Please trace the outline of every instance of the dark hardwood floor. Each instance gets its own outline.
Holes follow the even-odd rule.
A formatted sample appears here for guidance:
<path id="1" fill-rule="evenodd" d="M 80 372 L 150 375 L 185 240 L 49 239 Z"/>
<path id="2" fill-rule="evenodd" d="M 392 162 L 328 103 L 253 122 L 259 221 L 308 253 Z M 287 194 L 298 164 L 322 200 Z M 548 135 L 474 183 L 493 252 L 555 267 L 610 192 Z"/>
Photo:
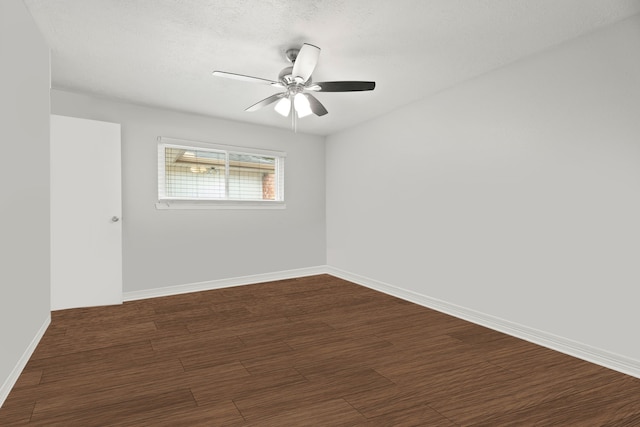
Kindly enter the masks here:
<path id="1" fill-rule="evenodd" d="M 640 380 L 326 275 L 130 302 L 117 306 L 54 311 L 51 324 L 0 412 L 0 425 L 69 426 L 317 426 L 449 426 L 462 425 L 495 426 L 640 426 Z"/>

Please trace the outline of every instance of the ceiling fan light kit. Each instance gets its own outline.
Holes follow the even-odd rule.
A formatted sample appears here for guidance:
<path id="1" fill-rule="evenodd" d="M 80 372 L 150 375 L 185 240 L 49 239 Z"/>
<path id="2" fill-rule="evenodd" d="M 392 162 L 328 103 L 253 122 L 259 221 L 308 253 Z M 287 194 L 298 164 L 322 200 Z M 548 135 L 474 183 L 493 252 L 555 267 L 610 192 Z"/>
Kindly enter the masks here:
<path id="1" fill-rule="evenodd" d="M 262 100 L 248 107 L 245 111 L 253 112 L 276 102 L 275 111 L 285 117 L 291 115 L 293 131 L 297 131 L 297 119 L 313 114 L 317 116 L 322 116 L 328 113 L 326 109 L 315 96 L 307 92 L 336 92 L 369 91 L 375 89 L 375 82 L 363 81 L 345 81 L 323 82 L 316 83 L 312 82 L 311 76 L 317 64 L 321 50 L 316 46 L 305 43 L 300 49 L 292 48 L 285 52 L 286 57 L 293 65 L 284 68 L 279 74 L 277 81 L 221 71 L 213 71 L 214 76 L 223 77 L 238 80 L 270 85 L 285 90 Z"/>

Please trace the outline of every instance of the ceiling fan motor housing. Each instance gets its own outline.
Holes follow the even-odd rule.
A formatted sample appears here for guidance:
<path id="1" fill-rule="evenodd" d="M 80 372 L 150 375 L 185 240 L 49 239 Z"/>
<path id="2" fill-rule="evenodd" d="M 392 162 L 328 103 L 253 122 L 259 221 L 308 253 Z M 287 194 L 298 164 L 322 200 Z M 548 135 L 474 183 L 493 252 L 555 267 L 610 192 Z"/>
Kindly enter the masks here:
<path id="1" fill-rule="evenodd" d="M 293 81 L 292 76 L 293 65 L 282 69 L 278 76 L 278 80 L 286 84 L 288 84 L 292 82 Z"/>
<path id="2" fill-rule="evenodd" d="M 312 82 L 312 78 L 310 75 L 306 82 L 302 81 L 297 81 L 293 78 L 292 74 L 293 66 L 289 66 L 282 69 L 278 76 L 278 81 L 282 82 L 286 86 L 294 84 L 299 84 L 303 87 L 305 83 L 308 84 Z"/>

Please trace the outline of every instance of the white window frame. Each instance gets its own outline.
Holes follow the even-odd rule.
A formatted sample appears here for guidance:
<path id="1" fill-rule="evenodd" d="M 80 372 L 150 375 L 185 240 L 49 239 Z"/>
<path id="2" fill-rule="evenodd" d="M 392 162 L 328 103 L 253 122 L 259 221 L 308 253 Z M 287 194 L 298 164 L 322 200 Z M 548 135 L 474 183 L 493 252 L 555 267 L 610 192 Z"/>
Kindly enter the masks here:
<path id="1" fill-rule="evenodd" d="M 158 188 L 156 208 L 161 210 L 170 209 L 286 209 L 284 198 L 284 163 L 286 156 L 286 152 L 276 151 L 203 142 L 164 137 L 158 137 L 157 149 L 158 157 L 157 182 Z M 225 192 L 228 198 L 229 190 L 229 154 L 240 154 L 270 156 L 276 159 L 275 169 L 276 173 L 276 200 L 251 200 L 225 199 L 199 199 L 167 197 L 165 191 L 165 148 L 175 148 L 225 153 Z"/>

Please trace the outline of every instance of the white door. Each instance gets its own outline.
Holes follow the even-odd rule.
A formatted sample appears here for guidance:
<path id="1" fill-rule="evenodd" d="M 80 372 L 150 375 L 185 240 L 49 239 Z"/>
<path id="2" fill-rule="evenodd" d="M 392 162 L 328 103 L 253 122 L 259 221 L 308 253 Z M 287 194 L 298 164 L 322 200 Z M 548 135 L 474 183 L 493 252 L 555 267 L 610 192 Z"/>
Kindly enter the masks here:
<path id="1" fill-rule="evenodd" d="M 122 303 L 122 247 L 120 125 L 116 124 L 61 116 L 51 115 L 51 310 Z"/>

